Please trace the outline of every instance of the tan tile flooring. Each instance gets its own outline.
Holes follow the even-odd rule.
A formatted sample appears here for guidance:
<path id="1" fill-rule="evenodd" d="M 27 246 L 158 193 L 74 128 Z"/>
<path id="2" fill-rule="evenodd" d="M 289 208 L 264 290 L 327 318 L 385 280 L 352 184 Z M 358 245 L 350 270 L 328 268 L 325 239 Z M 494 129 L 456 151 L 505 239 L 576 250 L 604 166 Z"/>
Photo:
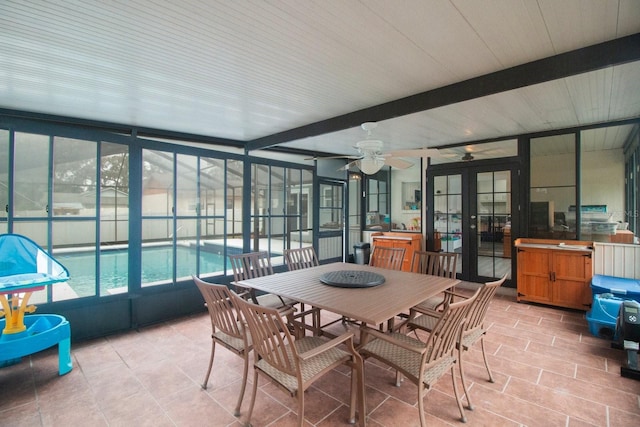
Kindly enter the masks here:
<path id="1" fill-rule="evenodd" d="M 74 370 L 62 377 L 57 376 L 57 351 L 51 349 L 26 358 L 19 364 L 0 369 L 0 426 L 239 426 L 244 419 L 250 396 L 250 388 L 244 399 L 240 421 L 232 415 L 241 377 L 241 359 L 226 350 L 218 348 L 208 390 L 200 387 L 207 365 L 210 347 L 210 325 L 208 316 L 204 313 L 136 331 L 71 345 Z M 592 426 L 629 427 L 640 426 L 640 381 L 623 378 L 618 374 L 625 353 L 611 348 L 609 342 L 590 335 L 584 313 L 515 302 L 514 291 L 508 289 L 492 302 L 487 318 L 491 329 L 485 341 L 496 383 L 488 383 L 479 349 L 473 349 L 465 358 L 475 411 L 467 411 L 468 426 Z M 416 387 L 408 381 L 395 388 L 393 372 L 369 361 L 366 365 L 367 422 L 371 426 L 419 426 Z M 322 426 L 347 425 L 348 371 L 334 371 L 307 392 L 306 420 L 309 425 Z M 252 423 L 255 427 L 295 425 L 296 402 L 262 377 Z M 426 397 L 427 421 L 432 426 L 460 426 L 450 378 L 445 376 Z"/>

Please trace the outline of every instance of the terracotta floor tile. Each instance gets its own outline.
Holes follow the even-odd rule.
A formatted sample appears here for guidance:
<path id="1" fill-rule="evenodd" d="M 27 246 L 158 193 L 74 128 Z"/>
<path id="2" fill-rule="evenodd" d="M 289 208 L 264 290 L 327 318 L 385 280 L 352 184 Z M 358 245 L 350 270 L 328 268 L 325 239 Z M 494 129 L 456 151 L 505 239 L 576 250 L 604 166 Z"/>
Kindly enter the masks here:
<path id="1" fill-rule="evenodd" d="M 477 397 L 474 402 L 476 406 L 492 413 L 498 414 L 507 419 L 523 425 L 532 426 L 565 426 L 569 416 L 561 412 L 552 411 L 545 407 L 509 394 L 498 392 L 487 388 L 481 392 L 476 390 Z M 483 386 L 478 385 L 479 388 Z"/>
<path id="2" fill-rule="evenodd" d="M 559 355 L 542 352 L 530 351 L 529 348 L 538 348 L 539 343 L 532 343 L 525 352 L 518 351 L 510 347 L 504 346 L 499 349 L 496 356 L 500 358 L 507 359 L 512 362 L 519 362 L 526 365 L 544 370 L 548 370 L 568 376 L 574 376 L 577 364 L 573 360 L 560 357 Z"/>
<path id="3" fill-rule="evenodd" d="M 163 406 L 166 413 L 176 426 L 181 427 L 190 427 L 209 426 L 213 427 L 222 426 L 226 426 L 234 422 L 235 417 L 216 402 L 207 394 L 199 389 L 190 389 L 167 401 Z"/>
<path id="4" fill-rule="evenodd" d="M 513 379 L 508 385 L 505 391 L 505 395 L 513 396 L 542 408 L 548 408 L 549 412 L 564 413 L 571 417 L 586 421 L 595 425 L 606 425 L 607 415 L 607 409 L 605 405 L 576 396 L 566 391 L 566 389 L 547 387 L 539 385 L 535 385 L 518 379 Z"/>
<path id="5" fill-rule="evenodd" d="M 571 395 L 599 404 L 603 404 L 623 411 L 634 413 L 640 416 L 640 403 L 638 399 L 638 395 L 633 393 L 606 386 L 603 384 L 597 384 L 578 379 L 570 378 L 550 372 L 544 372 L 542 374 L 539 385 L 567 393 Z"/>
<path id="6" fill-rule="evenodd" d="M 0 425 L 35 427 L 100 426 L 118 427 L 141 426 L 166 427 L 207 425 L 211 426 L 242 427 L 250 401 L 253 372 L 251 367 L 240 419 L 232 415 L 240 388 L 243 360 L 225 349 L 218 347 L 207 391 L 200 388 L 209 361 L 211 325 L 208 315 L 203 313 L 129 332 L 72 345 L 73 370 L 62 377 L 58 375 L 57 349 L 53 348 L 25 358 L 18 364 L 0 369 Z M 508 426 L 611 427 L 640 425 L 640 381 L 620 377 L 620 366 L 624 361 L 624 352 L 611 348 L 610 342 L 591 335 L 583 312 L 515 302 L 515 291 L 492 300 L 485 324 L 488 329 L 485 344 L 495 383 L 488 383 L 479 345 L 465 353 L 465 373 L 475 411 L 465 410 L 469 426 Z M 416 386 L 405 380 L 400 387 L 395 387 L 395 371 L 375 361 L 368 360 L 365 367 L 368 427 L 419 426 Z M 306 392 L 306 425 L 327 427 L 347 425 L 351 370 L 341 367 L 320 380 Z M 297 401 L 261 376 L 252 422 L 253 426 L 284 427 L 297 425 Z M 449 373 L 425 397 L 425 409 L 429 426 L 459 426 L 458 411 Z M 332 326 L 333 332 L 358 331 L 357 326 L 339 323 Z M 339 317 L 323 311 L 323 321 Z"/>

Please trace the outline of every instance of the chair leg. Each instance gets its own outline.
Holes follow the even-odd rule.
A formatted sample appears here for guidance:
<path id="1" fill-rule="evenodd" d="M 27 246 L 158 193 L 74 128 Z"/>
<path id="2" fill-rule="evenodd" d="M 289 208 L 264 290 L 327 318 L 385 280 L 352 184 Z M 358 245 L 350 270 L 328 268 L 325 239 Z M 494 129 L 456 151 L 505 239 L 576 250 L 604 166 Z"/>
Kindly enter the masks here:
<path id="1" fill-rule="evenodd" d="M 485 366 L 487 370 L 489 377 L 489 382 L 494 383 L 494 380 L 489 366 L 487 357 L 486 355 L 484 341 L 483 337 L 480 338 L 481 348 Z"/>
<path id="2" fill-rule="evenodd" d="M 359 418 L 359 423 L 362 427 L 366 425 L 366 408 L 365 397 L 364 374 L 364 362 L 362 358 L 359 354 L 355 354 L 352 364 L 351 392 L 350 407 L 350 417 L 348 422 L 351 424 L 355 424 L 356 420 L 356 411 Z"/>
<path id="3" fill-rule="evenodd" d="M 250 427 L 251 425 L 250 421 L 254 407 L 256 397 L 257 393 L 258 381 L 258 371 L 254 369 L 254 380 L 252 390 L 252 395 L 250 404 L 247 415 L 247 419 L 245 425 L 246 427 Z"/>
<path id="4" fill-rule="evenodd" d="M 244 361 L 244 366 L 243 373 L 242 384 L 241 388 L 236 407 L 234 411 L 234 416 L 240 416 L 240 411 L 242 402 L 246 387 L 248 373 L 249 361 L 248 353 L 246 349 L 243 355 Z"/>
<path id="5" fill-rule="evenodd" d="M 459 393 L 455 374 L 455 366 L 451 365 L 451 373 L 453 385 L 454 393 L 457 403 L 461 416 L 461 421 L 466 424 L 467 420 Z"/>
<path id="6" fill-rule="evenodd" d="M 473 406 L 471 402 L 470 394 L 467 387 L 464 373 L 463 360 L 463 354 L 465 350 L 463 346 L 459 344 L 458 347 L 458 356 L 459 370 L 461 378 L 463 389 L 468 403 L 467 407 L 469 410 L 473 410 Z"/>
<path id="7" fill-rule="evenodd" d="M 356 418 L 356 401 L 360 399 L 356 395 L 359 391 L 358 387 L 360 382 L 358 376 L 360 375 L 356 372 L 356 368 L 355 364 L 352 364 L 351 379 L 351 385 L 350 406 L 350 410 L 348 422 L 350 424 L 355 424 Z"/>
<path id="8" fill-rule="evenodd" d="M 319 308 L 313 307 L 312 310 L 312 324 L 313 332 L 315 336 L 321 336 L 322 334 L 321 323 L 321 313 Z"/>
<path id="9" fill-rule="evenodd" d="M 304 427 L 304 390 L 302 390 L 300 386 L 297 391 L 298 401 L 298 426 L 300 427 Z"/>
<path id="10" fill-rule="evenodd" d="M 425 389 L 424 385 L 420 384 L 419 386 L 418 384 L 418 407 L 421 427 L 427 427 L 426 419 L 424 411 L 424 404 L 425 392 L 424 394 Z"/>
<path id="11" fill-rule="evenodd" d="M 208 367 L 202 387 L 203 389 L 207 389 L 208 382 L 212 368 L 215 352 L 215 342 L 212 338 L 212 345 L 209 363 Z"/>
<path id="12" fill-rule="evenodd" d="M 396 370 L 396 381 L 395 385 L 396 387 L 400 387 L 403 380 L 403 376 L 401 372 L 398 370 Z"/>

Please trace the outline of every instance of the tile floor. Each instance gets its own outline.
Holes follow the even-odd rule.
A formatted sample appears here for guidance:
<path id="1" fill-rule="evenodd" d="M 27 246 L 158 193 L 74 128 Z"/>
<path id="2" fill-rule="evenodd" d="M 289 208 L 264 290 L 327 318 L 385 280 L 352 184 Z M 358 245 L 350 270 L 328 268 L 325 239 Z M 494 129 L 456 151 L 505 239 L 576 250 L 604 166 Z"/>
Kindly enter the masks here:
<path id="1" fill-rule="evenodd" d="M 62 377 L 57 376 L 57 354 L 54 348 L 24 359 L 20 364 L 0 369 L 0 426 L 241 426 L 248 406 L 250 391 L 245 398 L 240 419 L 232 416 L 241 377 L 241 359 L 224 349 L 218 349 L 208 390 L 200 387 L 207 365 L 210 347 L 210 325 L 208 316 L 204 313 L 140 330 L 72 345 L 73 371 Z M 492 302 L 487 318 L 491 329 L 485 341 L 496 383 L 488 383 L 479 350 L 473 349 L 466 359 L 475 411 L 467 411 L 468 426 L 592 426 L 625 427 L 640 426 L 640 381 L 624 378 L 618 374 L 625 353 L 611 348 L 609 342 L 590 335 L 584 313 L 515 302 L 513 289 L 507 289 Z M 419 426 L 416 387 L 407 381 L 400 387 L 393 386 L 394 372 L 368 361 L 366 367 L 368 426 Z M 347 425 L 348 371 L 334 371 L 307 392 L 306 422 L 311 426 Z M 258 396 L 252 426 L 294 426 L 296 419 L 295 400 L 260 377 Z M 426 397 L 427 421 L 432 426 L 460 426 L 450 378 L 443 378 Z"/>

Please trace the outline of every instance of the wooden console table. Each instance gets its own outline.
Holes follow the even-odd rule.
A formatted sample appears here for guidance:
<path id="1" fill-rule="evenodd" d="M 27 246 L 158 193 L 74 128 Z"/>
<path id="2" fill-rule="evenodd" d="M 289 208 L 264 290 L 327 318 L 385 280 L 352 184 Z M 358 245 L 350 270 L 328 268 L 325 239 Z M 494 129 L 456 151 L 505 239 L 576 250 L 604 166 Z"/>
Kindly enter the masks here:
<path id="1" fill-rule="evenodd" d="M 515 241 L 515 248 L 517 255 L 517 300 L 534 302 L 583 310 L 589 310 L 591 303 L 590 281 L 593 274 L 592 260 L 593 252 L 593 242 L 583 241 L 572 241 L 520 238 Z"/>

